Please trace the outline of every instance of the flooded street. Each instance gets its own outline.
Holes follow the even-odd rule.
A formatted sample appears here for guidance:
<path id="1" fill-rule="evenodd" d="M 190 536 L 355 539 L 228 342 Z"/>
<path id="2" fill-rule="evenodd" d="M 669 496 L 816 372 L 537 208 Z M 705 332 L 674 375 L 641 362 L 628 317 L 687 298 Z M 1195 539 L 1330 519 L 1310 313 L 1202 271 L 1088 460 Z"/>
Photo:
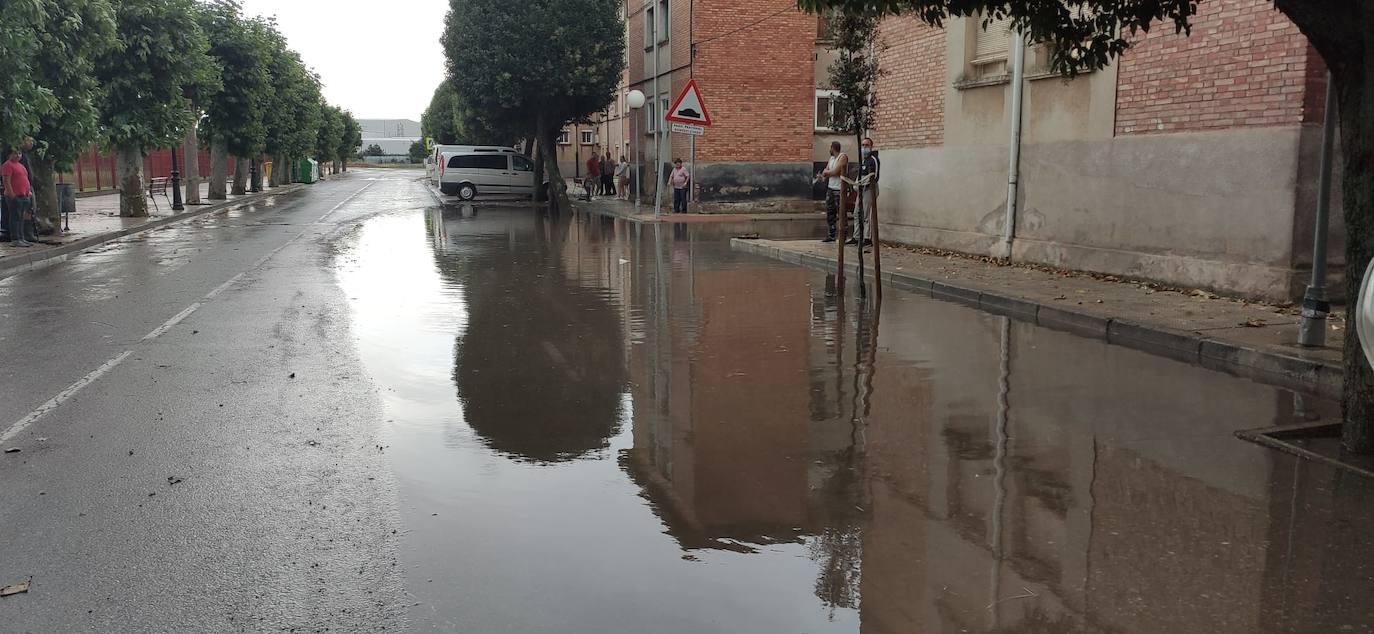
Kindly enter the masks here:
<path id="1" fill-rule="evenodd" d="M 1367 480 L 1238 440 L 1233 431 L 1300 421 L 1333 405 L 1190 365 L 891 289 L 881 303 L 838 298 L 827 273 L 732 252 L 726 241 L 677 225 L 646 225 L 593 217 L 551 218 L 514 206 L 451 206 L 373 216 L 334 243 L 332 266 L 348 304 L 360 364 L 384 400 L 381 442 L 396 478 L 401 530 L 399 549 L 413 629 L 460 632 L 1148 632 L 1369 631 L 1374 625 L 1373 488 Z"/>

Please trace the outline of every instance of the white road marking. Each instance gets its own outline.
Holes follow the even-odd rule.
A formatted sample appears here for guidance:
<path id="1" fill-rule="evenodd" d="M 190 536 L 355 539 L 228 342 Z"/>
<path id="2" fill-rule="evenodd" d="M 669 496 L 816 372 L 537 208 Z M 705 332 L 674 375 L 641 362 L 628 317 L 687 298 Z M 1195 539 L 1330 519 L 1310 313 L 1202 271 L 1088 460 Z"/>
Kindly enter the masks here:
<path id="1" fill-rule="evenodd" d="M 51 399 L 9 427 L 0 438 L 0 445 L 12 439 L 45 415 L 56 409 L 83 389 L 117 367 L 135 351 L 127 350 L 106 362 L 59 393 Z M 261 267 L 274 256 L 306 235 L 309 230 L 304 230 L 254 263 L 249 269 L 239 273 L 206 294 L 202 300 L 194 303 L 150 332 L 141 339 L 139 343 L 145 343 L 161 336 L 201 308 L 207 302 L 227 290 L 249 273 Z M 374 183 L 369 183 L 331 209 L 318 220 L 323 220 L 359 195 Z"/>
<path id="2" fill-rule="evenodd" d="M 71 398 L 84 388 L 98 379 L 116 367 L 132 354 L 133 350 L 128 350 L 106 362 L 95 370 L 80 379 L 62 391 L 45 403 L 11 426 L 0 437 L 0 444 L 10 441 L 33 423 L 49 412 L 55 409 Z"/>
<path id="3" fill-rule="evenodd" d="M 317 223 L 322 222 L 329 216 L 352 200 L 375 183 L 375 181 L 369 183 L 332 208 L 323 215 L 316 221 Z"/>

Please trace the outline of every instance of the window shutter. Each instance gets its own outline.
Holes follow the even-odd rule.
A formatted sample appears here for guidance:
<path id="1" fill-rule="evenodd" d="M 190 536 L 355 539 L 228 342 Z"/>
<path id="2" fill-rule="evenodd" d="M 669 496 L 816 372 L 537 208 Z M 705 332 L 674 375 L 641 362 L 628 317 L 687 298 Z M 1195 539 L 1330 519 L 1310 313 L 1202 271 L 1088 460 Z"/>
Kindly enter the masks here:
<path id="1" fill-rule="evenodd" d="M 1009 17 L 993 18 L 984 28 L 980 28 L 977 33 L 973 63 L 1003 60 L 1007 58 L 1010 48 L 1011 36 L 1010 29 L 1011 21 Z"/>

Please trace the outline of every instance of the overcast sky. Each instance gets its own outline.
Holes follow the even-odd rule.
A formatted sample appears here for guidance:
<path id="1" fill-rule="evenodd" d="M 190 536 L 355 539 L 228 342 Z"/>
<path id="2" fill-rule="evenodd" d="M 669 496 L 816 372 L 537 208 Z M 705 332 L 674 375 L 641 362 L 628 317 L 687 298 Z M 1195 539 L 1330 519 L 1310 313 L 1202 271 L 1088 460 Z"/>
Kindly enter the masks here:
<path id="1" fill-rule="evenodd" d="M 444 73 L 444 59 L 439 41 L 448 4 L 447 0 L 240 0 L 246 15 L 276 16 L 280 30 L 306 63 L 320 75 L 325 97 L 330 103 L 352 111 L 357 118 L 400 118 L 418 120 Z"/>

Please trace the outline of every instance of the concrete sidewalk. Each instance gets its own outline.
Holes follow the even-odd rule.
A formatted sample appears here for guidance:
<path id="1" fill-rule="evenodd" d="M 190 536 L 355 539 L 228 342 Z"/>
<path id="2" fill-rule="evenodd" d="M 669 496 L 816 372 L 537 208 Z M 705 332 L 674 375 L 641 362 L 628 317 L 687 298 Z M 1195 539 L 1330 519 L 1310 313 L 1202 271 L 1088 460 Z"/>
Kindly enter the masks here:
<path id="1" fill-rule="evenodd" d="M 886 246 L 881 250 L 884 284 L 958 302 L 1044 326 L 1092 337 L 1327 398 L 1338 399 L 1342 388 L 1341 348 L 1346 334 L 1341 314 L 1329 321 L 1327 346 L 1316 350 L 1295 345 L 1300 317 L 1297 307 L 1279 307 L 1220 297 L 1203 291 L 1181 291 L 1121 278 L 1027 266 L 1006 266 L 970 257 Z M 838 255 L 835 245 L 813 241 L 733 240 L 736 249 L 804 265 L 833 270 Z M 857 250 L 849 246 L 845 261 L 852 275 L 856 271 Z M 866 257 L 871 277 L 872 255 Z"/>
<path id="2" fill-rule="evenodd" d="M 208 184 L 201 185 L 202 201 L 208 204 L 186 206 L 185 211 L 173 213 L 169 201 L 160 196 L 156 200 L 156 206 L 150 201 L 150 216 L 142 218 L 125 218 L 119 216 L 119 196 L 117 192 L 76 198 L 76 211 L 68 218 L 69 229 L 57 234 L 40 237 L 40 241 L 27 249 L 0 241 L 0 279 L 33 268 L 115 239 L 184 220 L 227 209 L 233 206 L 270 196 L 296 191 L 304 185 L 289 185 L 267 189 L 261 193 L 238 196 L 230 195 L 225 201 L 209 201 L 208 196 Z"/>
<path id="3" fill-rule="evenodd" d="M 654 204 L 642 204 L 638 207 L 631 201 L 624 201 L 608 197 L 597 197 L 592 200 L 572 199 L 572 206 L 578 211 L 618 218 L 641 224 L 677 224 L 710 225 L 726 237 L 744 236 L 777 239 L 789 239 L 818 238 L 826 234 L 825 217 L 823 213 L 786 213 L 778 212 L 751 214 L 727 213 L 672 213 L 667 210 L 661 215 L 654 215 Z"/>

